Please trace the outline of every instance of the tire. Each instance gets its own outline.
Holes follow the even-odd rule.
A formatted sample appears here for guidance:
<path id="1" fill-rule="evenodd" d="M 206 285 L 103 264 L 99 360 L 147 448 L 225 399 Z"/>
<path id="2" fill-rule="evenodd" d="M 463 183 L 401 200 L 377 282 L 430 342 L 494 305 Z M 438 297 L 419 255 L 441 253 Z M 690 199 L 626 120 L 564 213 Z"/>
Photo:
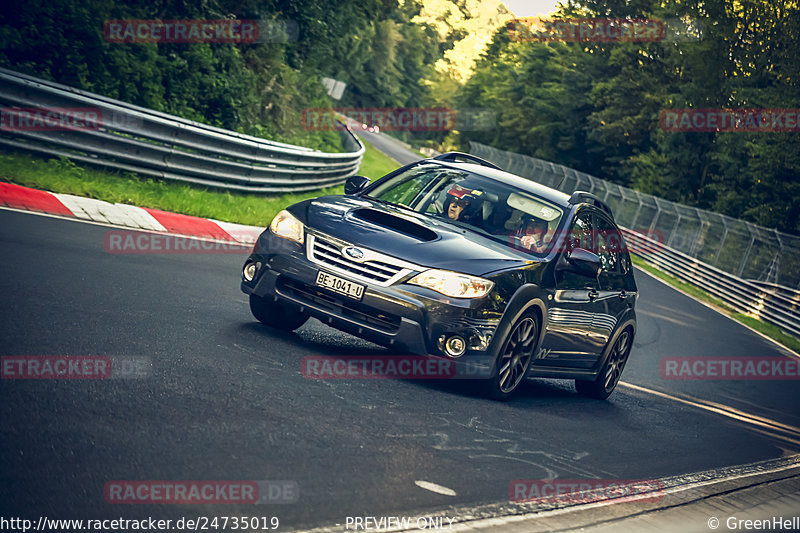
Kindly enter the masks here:
<path id="1" fill-rule="evenodd" d="M 508 400 L 518 389 L 528 371 L 533 355 L 538 343 L 539 326 L 536 315 L 532 313 L 526 313 L 514 323 L 500 345 L 494 372 L 487 384 L 487 393 L 490 398 L 502 401 Z"/>
<path id="2" fill-rule="evenodd" d="M 623 370 L 627 362 L 633 343 L 633 332 L 627 327 L 614 341 L 608 356 L 596 379 L 592 381 L 576 380 L 575 384 L 578 392 L 583 395 L 597 399 L 604 400 L 613 392 L 619 381 Z"/>
<path id="3" fill-rule="evenodd" d="M 309 316 L 296 310 L 291 309 L 276 302 L 251 294 L 249 298 L 250 310 L 254 317 L 262 323 L 268 326 L 285 331 L 293 331 L 299 328 L 308 320 Z"/>

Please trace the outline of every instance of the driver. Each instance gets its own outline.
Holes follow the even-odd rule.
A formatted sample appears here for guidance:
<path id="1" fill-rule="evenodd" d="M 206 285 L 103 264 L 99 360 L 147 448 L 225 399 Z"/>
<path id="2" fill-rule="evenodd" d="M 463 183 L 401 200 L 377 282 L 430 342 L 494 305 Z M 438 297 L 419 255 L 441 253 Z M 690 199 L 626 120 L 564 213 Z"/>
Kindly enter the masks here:
<path id="1" fill-rule="evenodd" d="M 447 214 L 450 219 L 457 220 L 461 217 L 465 210 L 470 206 L 471 202 L 468 196 L 463 198 L 454 198 L 449 204 L 447 210 Z"/>
<path id="2" fill-rule="evenodd" d="M 471 193 L 470 189 L 465 189 L 456 185 L 447 192 L 447 197 L 443 206 L 444 212 L 450 219 L 463 221 L 468 217 L 466 212 L 474 204 L 476 199 Z"/>

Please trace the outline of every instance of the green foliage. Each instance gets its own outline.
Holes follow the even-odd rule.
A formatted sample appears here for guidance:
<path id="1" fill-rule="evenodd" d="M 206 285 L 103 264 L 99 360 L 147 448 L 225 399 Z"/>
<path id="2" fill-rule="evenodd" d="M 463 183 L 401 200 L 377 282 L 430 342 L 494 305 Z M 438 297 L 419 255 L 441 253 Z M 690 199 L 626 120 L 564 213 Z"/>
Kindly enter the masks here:
<path id="1" fill-rule="evenodd" d="M 795 133 L 764 132 L 676 133 L 663 131 L 658 124 L 661 110 L 675 108 L 800 108 L 800 6 L 789 0 L 725 0 L 718 2 L 579 0 L 561 8 L 562 18 L 601 17 L 628 17 L 695 20 L 703 34 L 699 40 L 684 32 L 681 38 L 649 43 L 545 43 L 512 41 L 504 28 L 498 31 L 471 78 L 455 98 L 460 107 L 489 107 L 497 112 L 497 129 L 490 131 L 461 133 L 460 142 L 464 148 L 470 139 L 556 162 L 671 200 L 710 209 L 789 232 L 800 233 L 800 137 Z"/>
<path id="2" fill-rule="evenodd" d="M 368 142 L 361 140 L 365 146 L 366 150 L 358 173 L 373 180 L 373 181 L 397 169 L 400 165 L 392 159 L 376 149 Z"/>
<path id="3" fill-rule="evenodd" d="M 405 2 L 402 7 L 390 0 L 313 0 L 302 4 L 276 1 L 207 0 L 195 3 L 172 0 L 156 3 L 139 0 L 118 2 L 111 0 L 36 0 L 9 4 L 0 11 L 0 65 L 152 109 L 231 130 L 328 151 L 342 151 L 338 133 L 310 131 L 302 127 L 301 113 L 305 109 L 333 105 L 319 79 L 326 75 L 349 83 L 344 104 L 355 106 L 417 106 L 424 99 L 427 91 L 423 78 L 429 74 L 438 40 L 423 26 L 409 21 L 419 11 L 414 2 Z M 224 19 L 290 21 L 298 27 L 296 37 L 285 42 L 231 43 L 113 43 L 104 39 L 104 22 L 113 19 Z"/>

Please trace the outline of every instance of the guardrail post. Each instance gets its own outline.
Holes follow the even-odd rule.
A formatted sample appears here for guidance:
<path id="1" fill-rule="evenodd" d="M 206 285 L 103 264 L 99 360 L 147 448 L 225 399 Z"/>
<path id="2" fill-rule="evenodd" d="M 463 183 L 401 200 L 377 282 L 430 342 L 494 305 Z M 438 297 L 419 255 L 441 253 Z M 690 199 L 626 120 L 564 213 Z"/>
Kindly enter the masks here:
<path id="1" fill-rule="evenodd" d="M 747 249 L 739 266 L 736 275 L 739 277 L 741 277 L 746 264 L 748 259 L 755 240 L 755 234 L 750 226 L 750 223 L 746 223 L 747 227 L 749 232 L 750 230 L 751 239 Z"/>
<path id="2" fill-rule="evenodd" d="M 702 213 L 700 210 L 695 209 L 699 221 L 700 221 L 699 225 L 698 230 L 693 239 L 692 246 L 690 252 L 689 252 L 691 256 L 696 258 L 700 244 L 700 237 L 707 223 L 710 227 L 710 223 Z"/>
<path id="3" fill-rule="evenodd" d="M 637 227 L 636 223 L 642 208 L 641 193 L 634 190 L 635 195 L 638 203 L 638 205 L 631 222 L 631 228 L 636 228 Z"/>
<path id="4" fill-rule="evenodd" d="M 682 217 L 680 213 L 676 211 L 677 215 L 677 219 L 670 233 L 670 236 L 667 242 L 668 246 L 672 247 L 672 244 L 674 236 L 677 230 L 680 223 Z"/>
<path id="5" fill-rule="evenodd" d="M 662 210 L 661 206 L 659 203 L 658 199 L 654 197 L 654 202 L 656 206 L 656 213 L 653 218 L 650 225 L 649 230 L 651 234 L 655 230 L 657 221 Z"/>
<path id="6" fill-rule="evenodd" d="M 726 221 L 724 217 L 720 217 L 723 224 L 723 235 L 721 239 L 714 259 L 712 265 L 716 267 L 718 263 L 721 252 L 724 247 L 724 244 L 727 238 L 729 232 L 729 228 Z"/>

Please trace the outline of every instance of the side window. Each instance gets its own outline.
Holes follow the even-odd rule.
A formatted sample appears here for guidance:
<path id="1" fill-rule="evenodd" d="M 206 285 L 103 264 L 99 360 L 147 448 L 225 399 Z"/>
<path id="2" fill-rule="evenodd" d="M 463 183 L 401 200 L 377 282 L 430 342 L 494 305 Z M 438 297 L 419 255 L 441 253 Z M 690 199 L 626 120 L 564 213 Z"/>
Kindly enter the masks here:
<path id="1" fill-rule="evenodd" d="M 402 205 L 413 208 L 415 203 L 420 202 L 422 194 L 429 189 L 445 175 L 442 172 L 420 166 L 408 170 L 404 173 L 393 178 L 388 181 L 383 183 L 370 192 L 370 196 L 392 203 Z"/>
<path id="2" fill-rule="evenodd" d="M 425 183 L 424 181 L 424 177 L 420 178 L 416 178 L 410 179 L 398 185 L 383 195 L 381 199 L 392 203 L 404 205 L 408 206 L 422 189 Z"/>
<path id="3" fill-rule="evenodd" d="M 582 248 L 588 251 L 594 251 L 592 217 L 590 212 L 583 212 L 577 216 L 572 225 L 568 235 L 569 240 L 566 250 L 571 251 L 577 248 Z"/>
<path id="4" fill-rule="evenodd" d="M 616 273 L 621 272 L 622 255 L 624 254 L 623 247 L 623 242 L 620 234 L 610 221 L 603 216 L 597 215 L 596 220 L 597 231 L 596 236 L 597 252 L 600 257 L 602 270 L 605 272 Z"/>

